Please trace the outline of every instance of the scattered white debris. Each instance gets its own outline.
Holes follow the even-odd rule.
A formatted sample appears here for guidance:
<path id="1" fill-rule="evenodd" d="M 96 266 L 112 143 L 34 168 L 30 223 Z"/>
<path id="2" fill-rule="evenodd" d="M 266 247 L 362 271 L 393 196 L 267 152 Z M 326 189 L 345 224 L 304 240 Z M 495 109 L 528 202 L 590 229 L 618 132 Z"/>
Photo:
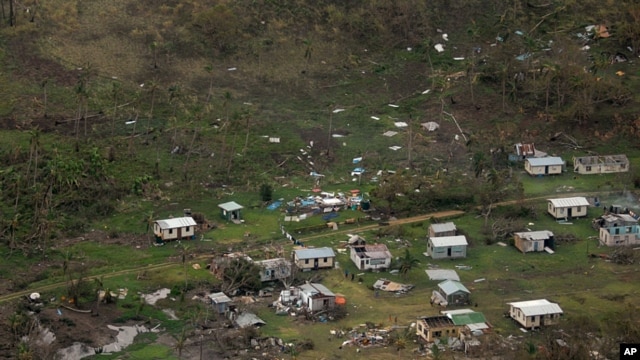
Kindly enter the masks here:
<path id="1" fill-rule="evenodd" d="M 434 47 L 439 53 L 444 52 L 444 46 L 441 44 L 435 44 Z"/>
<path id="2" fill-rule="evenodd" d="M 454 57 L 453 60 L 460 61 L 466 59 L 463 57 Z"/>
<path id="3" fill-rule="evenodd" d="M 332 134 L 332 137 L 337 138 L 341 138 L 345 136 L 341 134 L 340 134 Z"/>
<path id="4" fill-rule="evenodd" d="M 383 136 L 391 137 L 396 135 L 398 133 L 394 131 L 385 131 L 387 132 L 383 133 Z"/>
<path id="5" fill-rule="evenodd" d="M 497 242 L 496 244 L 500 246 L 505 247 L 507 246 L 507 244 L 503 242 Z"/>
<path id="6" fill-rule="evenodd" d="M 398 108 L 399 106 L 400 105 L 393 104 L 389 104 L 387 105 L 394 108 Z"/>
<path id="7" fill-rule="evenodd" d="M 474 280 L 475 283 L 482 282 L 486 280 L 485 278 L 481 278 Z"/>
<path id="8" fill-rule="evenodd" d="M 278 137 L 269 137 L 269 143 L 280 143 L 280 138 Z"/>
<path id="9" fill-rule="evenodd" d="M 393 146 L 389 147 L 389 149 L 396 151 L 402 148 L 401 146 Z"/>
<path id="10" fill-rule="evenodd" d="M 235 67 L 231 67 L 226 70 L 230 71 L 235 71 L 238 69 Z"/>
<path id="11" fill-rule="evenodd" d="M 442 35 L 443 40 L 447 41 L 449 40 L 448 38 L 448 34 L 445 33 L 443 34 Z"/>
<path id="12" fill-rule="evenodd" d="M 339 113 L 345 111 L 345 109 L 339 108 L 334 110 L 333 109 L 333 113 Z"/>
<path id="13" fill-rule="evenodd" d="M 405 127 L 406 127 L 409 125 L 405 122 L 394 122 L 394 124 L 395 126 L 400 128 Z"/>
<path id="14" fill-rule="evenodd" d="M 371 119 L 376 120 L 380 120 L 380 118 L 375 116 L 371 116 Z"/>
<path id="15" fill-rule="evenodd" d="M 422 94 L 427 94 L 432 90 L 428 89 L 424 91 L 423 90 Z"/>
<path id="16" fill-rule="evenodd" d="M 130 125 L 136 123 L 136 121 L 134 120 L 130 121 L 126 121 L 125 123 L 126 125 Z"/>

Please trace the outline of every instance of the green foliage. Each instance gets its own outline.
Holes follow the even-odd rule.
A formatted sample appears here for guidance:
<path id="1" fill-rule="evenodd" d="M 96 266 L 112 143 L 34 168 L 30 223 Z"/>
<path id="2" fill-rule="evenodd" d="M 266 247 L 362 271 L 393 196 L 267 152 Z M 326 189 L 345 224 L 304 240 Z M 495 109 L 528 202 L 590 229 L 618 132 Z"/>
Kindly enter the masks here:
<path id="1" fill-rule="evenodd" d="M 260 196 L 262 201 L 264 202 L 268 202 L 272 200 L 273 193 L 273 189 L 271 185 L 264 183 L 260 185 Z"/>

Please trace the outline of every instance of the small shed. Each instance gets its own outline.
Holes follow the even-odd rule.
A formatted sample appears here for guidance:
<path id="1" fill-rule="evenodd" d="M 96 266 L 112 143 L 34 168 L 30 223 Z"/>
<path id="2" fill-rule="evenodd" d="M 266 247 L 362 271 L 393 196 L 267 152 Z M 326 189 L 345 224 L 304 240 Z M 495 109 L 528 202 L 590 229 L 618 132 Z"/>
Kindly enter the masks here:
<path id="1" fill-rule="evenodd" d="M 434 259 L 453 258 L 462 258 L 466 257 L 467 241 L 465 235 L 458 235 L 452 236 L 435 237 L 429 238 L 427 246 L 427 254 Z"/>
<path id="2" fill-rule="evenodd" d="M 536 149 L 534 143 L 515 143 L 514 146 L 514 153 L 509 155 L 509 161 L 523 161 L 528 158 L 535 157 L 536 155 Z"/>
<path id="3" fill-rule="evenodd" d="M 153 225 L 154 234 L 157 242 L 161 242 L 189 238 L 195 238 L 195 230 L 197 225 L 195 221 L 192 217 L 179 217 L 177 218 L 173 218 L 161 220 L 156 220 Z"/>
<path id="4" fill-rule="evenodd" d="M 221 210 L 221 214 L 223 218 L 224 218 L 228 221 L 237 222 L 242 222 L 241 213 L 242 208 L 243 210 L 243 206 L 233 201 L 224 203 L 217 205 Z"/>
<path id="5" fill-rule="evenodd" d="M 523 328 L 538 328 L 547 325 L 557 324 L 563 312 L 559 305 L 551 302 L 545 299 L 540 299 L 538 300 L 534 300 L 508 303 L 509 307 L 509 313 L 510 317 L 519 323 Z"/>
<path id="6" fill-rule="evenodd" d="M 565 163 L 563 159 L 559 157 L 543 157 L 539 158 L 529 158 L 525 159 L 524 167 L 526 172 L 533 176 L 554 175 L 562 173 L 565 167 Z"/>
<path id="7" fill-rule="evenodd" d="M 300 297 L 304 306 L 306 306 L 309 311 L 318 311 L 335 307 L 336 301 L 336 295 L 323 285 L 318 283 L 307 283 L 299 286 L 300 292 Z"/>
<path id="8" fill-rule="evenodd" d="M 585 197 L 572 197 L 568 198 L 548 199 L 548 213 L 556 219 L 569 219 L 583 217 L 587 216 L 588 207 L 591 205 Z"/>
<path id="9" fill-rule="evenodd" d="M 531 252 L 537 252 L 544 251 L 546 247 L 551 249 L 555 249 L 554 238 L 554 234 L 550 231 L 546 230 L 537 231 L 519 232 L 514 233 L 514 243 L 515 247 L 519 249 L 522 253 Z"/>
<path id="10" fill-rule="evenodd" d="M 457 230 L 456 225 L 452 222 L 447 222 L 445 223 L 434 223 L 429 226 L 429 232 L 428 237 L 432 237 L 455 236 L 457 234 Z"/>
<path id="11" fill-rule="evenodd" d="M 321 248 L 309 248 L 297 249 L 293 251 L 293 261 L 296 266 L 303 271 L 314 270 L 325 268 L 333 268 L 334 266 L 336 254 L 331 247 L 323 247 Z"/>
<path id="12" fill-rule="evenodd" d="M 435 301 L 442 304 L 442 301 L 436 301 L 439 299 L 444 301 L 446 305 L 465 305 L 470 303 L 470 292 L 463 284 L 458 281 L 452 280 L 446 280 L 438 284 L 438 289 L 434 293 L 431 301 Z"/>
<path id="13" fill-rule="evenodd" d="M 229 306 L 232 301 L 227 295 L 222 292 L 218 292 L 216 293 L 212 293 L 207 296 L 211 299 L 211 303 L 215 311 L 219 314 L 223 314 L 229 311 Z"/>

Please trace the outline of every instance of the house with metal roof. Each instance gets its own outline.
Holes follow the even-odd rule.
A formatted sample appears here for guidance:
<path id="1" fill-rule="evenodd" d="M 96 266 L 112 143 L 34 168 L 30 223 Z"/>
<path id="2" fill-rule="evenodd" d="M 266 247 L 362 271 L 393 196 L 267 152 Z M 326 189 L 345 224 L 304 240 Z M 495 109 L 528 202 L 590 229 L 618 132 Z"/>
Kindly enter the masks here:
<path id="1" fill-rule="evenodd" d="M 233 201 L 228 202 L 217 205 L 221 210 L 221 214 L 227 221 L 231 221 L 235 223 L 239 223 L 242 222 L 241 213 L 243 206 Z"/>
<path id="2" fill-rule="evenodd" d="M 483 313 L 477 312 L 470 309 L 458 309 L 454 310 L 445 310 L 441 311 L 441 314 L 445 315 L 452 319 L 452 320 L 455 325 L 464 327 L 463 332 L 473 335 L 478 335 L 490 331 L 491 325 L 487 321 Z"/>
<path id="3" fill-rule="evenodd" d="M 376 270 L 389 268 L 391 264 L 392 256 L 390 252 L 385 244 L 367 244 L 364 238 L 363 238 L 358 235 L 353 235 L 348 242 L 348 246 L 350 249 L 350 258 L 359 270 Z"/>
<path id="4" fill-rule="evenodd" d="M 288 278 L 292 275 L 292 263 L 288 260 L 284 258 L 274 258 L 263 260 L 253 262 L 261 268 L 260 277 L 262 282 L 275 281 Z"/>
<path id="5" fill-rule="evenodd" d="M 301 301 L 303 306 L 305 306 L 310 311 L 317 311 L 335 307 L 336 301 L 336 295 L 323 285 L 318 283 L 307 283 L 298 287 Z"/>
<path id="6" fill-rule="evenodd" d="M 431 299 L 431 302 L 442 306 L 455 305 L 466 305 L 470 303 L 470 292 L 461 282 L 453 280 L 446 280 L 438 284 L 438 289 L 433 291 Z"/>
<path id="7" fill-rule="evenodd" d="M 593 156 L 575 157 L 573 159 L 574 172 L 582 174 L 597 174 L 606 173 L 629 172 L 629 161 L 626 155 L 621 154 L 619 155 Z"/>
<path id="8" fill-rule="evenodd" d="M 548 213 L 556 219 L 565 219 L 565 220 L 587 216 L 587 211 L 590 204 L 588 200 L 584 197 L 571 197 L 569 198 L 548 199 Z"/>
<path id="9" fill-rule="evenodd" d="M 466 252 L 468 243 L 465 235 L 457 235 L 455 236 L 430 237 L 427 242 L 427 255 L 434 259 L 455 258 L 462 258 L 466 257 Z"/>
<path id="10" fill-rule="evenodd" d="M 192 239 L 195 237 L 196 223 L 192 217 L 180 217 L 174 218 L 154 221 L 153 226 L 154 235 L 156 239 L 156 242 L 161 243 L 167 241 L 191 238 Z"/>
<path id="11" fill-rule="evenodd" d="M 212 293 L 208 295 L 208 296 L 215 311 L 219 314 L 223 314 L 230 310 L 230 305 L 232 301 L 227 295 L 222 292 L 218 292 L 216 293 Z"/>
<path id="12" fill-rule="evenodd" d="M 520 324 L 522 327 L 531 329 L 549 325 L 553 325 L 558 323 L 560 318 L 563 314 L 563 311 L 558 304 L 549 301 L 545 299 L 540 299 L 538 300 L 534 300 L 508 303 L 509 307 L 509 316 Z"/>
<path id="13" fill-rule="evenodd" d="M 323 247 L 321 248 L 303 248 L 294 250 L 292 256 L 294 264 L 301 270 L 304 271 L 315 270 L 325 268 L 333 268 L 335 264 L 335 253 L 331 247 Z"/>
<path id="14" fill-rule="evenodd" d="M 445 223 L 435 223 L 430 225 L 428 232 L 429 232 L 428 237 L 434 237 L 453 236 L 457 235 L 457 230 L 456 225 L 452 222 L 447 222 Z"/>
<path id="15" fill-rule="evenodd" d="M 563 159 L 559 157 L 537 157 L 533 158 L 526 158 L 524 164 L 524 168 L 526 172 L 533 176 L 539 176 L 561 174 L 565 167 L 565 163 Z"/>
<path id="16" fill-rule="evenodd" d="M 546 230 L 539 231 L 518 232 L 514 233 L 514 246 L 523 253 L 530 252 L 539 252 L 543 251 L 547 248 L 553 251 L 555 248 L 553 232 Z"/>

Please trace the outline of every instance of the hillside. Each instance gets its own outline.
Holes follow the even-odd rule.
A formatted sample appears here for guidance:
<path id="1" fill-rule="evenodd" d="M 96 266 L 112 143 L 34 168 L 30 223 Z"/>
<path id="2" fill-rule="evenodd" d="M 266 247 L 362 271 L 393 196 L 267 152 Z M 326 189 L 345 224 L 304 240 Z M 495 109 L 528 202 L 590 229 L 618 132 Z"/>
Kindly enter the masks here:
<path id="1" fill-rule="evenodd" d="M 0 97 L 2 252 L 9 260 L 0 272 L 8 281 L 1 288 L 13 292 L 46 275 L 15 272 L 40 262 L 59 263 L 65 248 L 80 237 L 106 243 L 134 243 L 144 248 L 153 218 L 172 215 L 192 207 L 212 217 L 218 203 L 235 193 L 250 209 L 261 209 L 260 189 L 264 184 L 276 189 L 276 196 L 295 196 L 318 183 L 309 173 L 322 173 L 321 184 L 328 188 L 364 187 L 381 217 L 414 215 L 443 209 L 484 207 L 480 213 L 489 219 L 493 202 L 544 193 L 524 186 L 507 157 L 516 142 L 529 142 L 545 152 L 570 160 L 573 155 L 628 153 L 633 165 L 628 176 L 592 182 L 602 191 L 638 187 L 639 102 L 640 6 L 633 1 L 509 1 L 315 1 L 299 0 L 225 1 L 193 0 L 137 1 L 1 0 Z M 360 177 L 349 176 L 358 157 L 367 171 Z M 267 230 L 255 242 L 272 240 L 275 236 Z M 420 126 L 428 121 L 439 124 L 434 132 Z M 223 236 L 235 240 L 235 232 Z"/>

